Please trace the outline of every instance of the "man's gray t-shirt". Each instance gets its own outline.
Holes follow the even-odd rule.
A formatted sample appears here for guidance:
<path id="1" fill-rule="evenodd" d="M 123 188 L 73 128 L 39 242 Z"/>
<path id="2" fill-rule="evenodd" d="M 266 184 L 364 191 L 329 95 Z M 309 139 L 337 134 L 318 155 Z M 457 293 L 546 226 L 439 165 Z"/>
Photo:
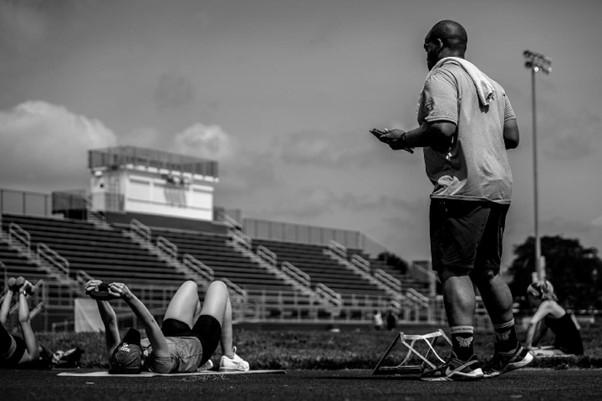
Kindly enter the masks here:
<path id="1" fill-rule="evenodd" d="M 512 176 L 503 137 L 503 127 L 505 121 L 516 118 L 503 88 L 496 82 L 489 78 L 496 91 L 488 106 L 481 106 L 474 84 L 471 78 L 461 66 L 451 63 L 445 63 L 432 73 L 425 83 L 418 108 L 418 123 L 441 121 L 449 121 L 457 125 L 457 137 L 450 149 L 441 151 L 428 147 L 423 148 L 427 175 L 435 186 L 431 198 L 488 201 L 504 204 L 510 204 L 512 193 Z"/>

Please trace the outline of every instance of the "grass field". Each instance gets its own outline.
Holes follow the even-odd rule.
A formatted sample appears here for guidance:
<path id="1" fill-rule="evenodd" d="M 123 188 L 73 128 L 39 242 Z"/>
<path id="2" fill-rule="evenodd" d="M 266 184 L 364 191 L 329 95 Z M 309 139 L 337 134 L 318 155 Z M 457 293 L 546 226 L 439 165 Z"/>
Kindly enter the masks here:
<path id="1" fill-rule="evenodd" d="M 252 330 L 235 328 L 235 343 L 241 356 L 250 362 L 252 369 L 314 369 L 321 370 L 344 369 L 372 369 L 394 338 L 398 331 L 378 331 L 368 328 L 357 330 L 343 330 L 336 333 L 325 330 L 316 331 L 308 330 Z M 103 333 L 39 333 L 38 337 L 41 344 L 45 345 L 52 350 L 65 350 L 78 346 L 84 350 L 80 367 L 93 368 L 107 368 Z M 542 358 L 535 361 L 532 367 L 541 367 L 561 369 L 574 368 L 602 368 L 602 323 L 597 322 L 582 326 L 582 336 L 586 355 L 578 357 Z M 493 350 L 493 333 L 476 333 L 475 338 L 475 350 L 481 359 L 489 358 Z M 403 356 L 399 351 L 386 361 L 389 366 L 398 363 Z M 426 334 L 405 327 L 404 332 L 408 334 Z M 447 355 L 449 348 L 445 347 L 442 351 L 443 356 Z M 212 359 L 216 362 L 219 356 L 219 349 Z M 519 338 L 523 338 L 525 333 L 518 331 Z"/>

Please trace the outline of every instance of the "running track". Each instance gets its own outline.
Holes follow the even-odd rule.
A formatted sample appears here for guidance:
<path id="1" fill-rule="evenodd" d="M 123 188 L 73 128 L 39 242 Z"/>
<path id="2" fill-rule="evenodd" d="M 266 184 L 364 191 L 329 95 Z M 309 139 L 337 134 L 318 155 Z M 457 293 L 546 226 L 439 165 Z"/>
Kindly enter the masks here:
<path id="1" fill-rule="evenodd" d="M 290 401 L 347 400 L 376 401 L 381 400 L 410 401 L 431 400 L 454 401 L 469 401 L 584 400 L 602 400 L 602 370 L 566 370 L 522 369 L 494 379 L 463 383 L 451 382 L 427 383 L 408 376 L 372 376 L 371 371 L 363 370 L 335 371 L 290 371 L 283 375 L 222 375 L 177 377 L 127 378 L 81 377 L 56 377 L 60 370 L 46 371 L 20 371 L 0 370 L 0 399 L 4 401 L 61 400 L 106 401 L 149 400 L 190 401 L 206 400 L 243 401 L 285 400 Z"/>

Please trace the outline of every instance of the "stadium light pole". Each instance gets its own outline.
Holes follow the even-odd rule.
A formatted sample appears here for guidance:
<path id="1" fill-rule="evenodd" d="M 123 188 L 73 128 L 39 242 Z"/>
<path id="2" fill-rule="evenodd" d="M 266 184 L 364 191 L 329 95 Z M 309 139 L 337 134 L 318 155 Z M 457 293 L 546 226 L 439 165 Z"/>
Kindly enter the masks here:
<path id="1" fill-rule="evenodd" d="M 533 148 L 533 177 L 534 221 L 535 257 L 535 272 L 539 280 L 545 279 L 545 266 L 542 260 L 541 243 L 539 233 L 538 187 L 538 169 L 537 146 L 537 126 L 536 103 L 536 72 L 542 72 L 548 75 L 551 71 L 551 60 L 542 54 L 530 51 L 526 49 L 523 53 L 525 60 L 525 67 L 531 70 L 532 107 L 532 126 Z"/>

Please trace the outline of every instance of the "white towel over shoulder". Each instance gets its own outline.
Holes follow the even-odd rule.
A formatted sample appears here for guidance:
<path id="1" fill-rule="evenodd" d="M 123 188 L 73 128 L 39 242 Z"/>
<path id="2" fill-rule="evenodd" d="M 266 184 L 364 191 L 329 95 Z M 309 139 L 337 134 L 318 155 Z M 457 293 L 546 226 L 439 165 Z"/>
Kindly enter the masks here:
<path id="1" fill-rule="evenodd" d="M 487 106 L 493 98 L 495 92 L 495 88 L 487 76 L 482 72 L 472 63 L 462 58 L 456 57 L 447 57 L 438 61 L 428 74 L 426 80 L 436 71 L 436 69 L 447 63 L 452 63 L 462 67 L 472 79 L 478 94 L 480 102 L 483 106 Z"/>

